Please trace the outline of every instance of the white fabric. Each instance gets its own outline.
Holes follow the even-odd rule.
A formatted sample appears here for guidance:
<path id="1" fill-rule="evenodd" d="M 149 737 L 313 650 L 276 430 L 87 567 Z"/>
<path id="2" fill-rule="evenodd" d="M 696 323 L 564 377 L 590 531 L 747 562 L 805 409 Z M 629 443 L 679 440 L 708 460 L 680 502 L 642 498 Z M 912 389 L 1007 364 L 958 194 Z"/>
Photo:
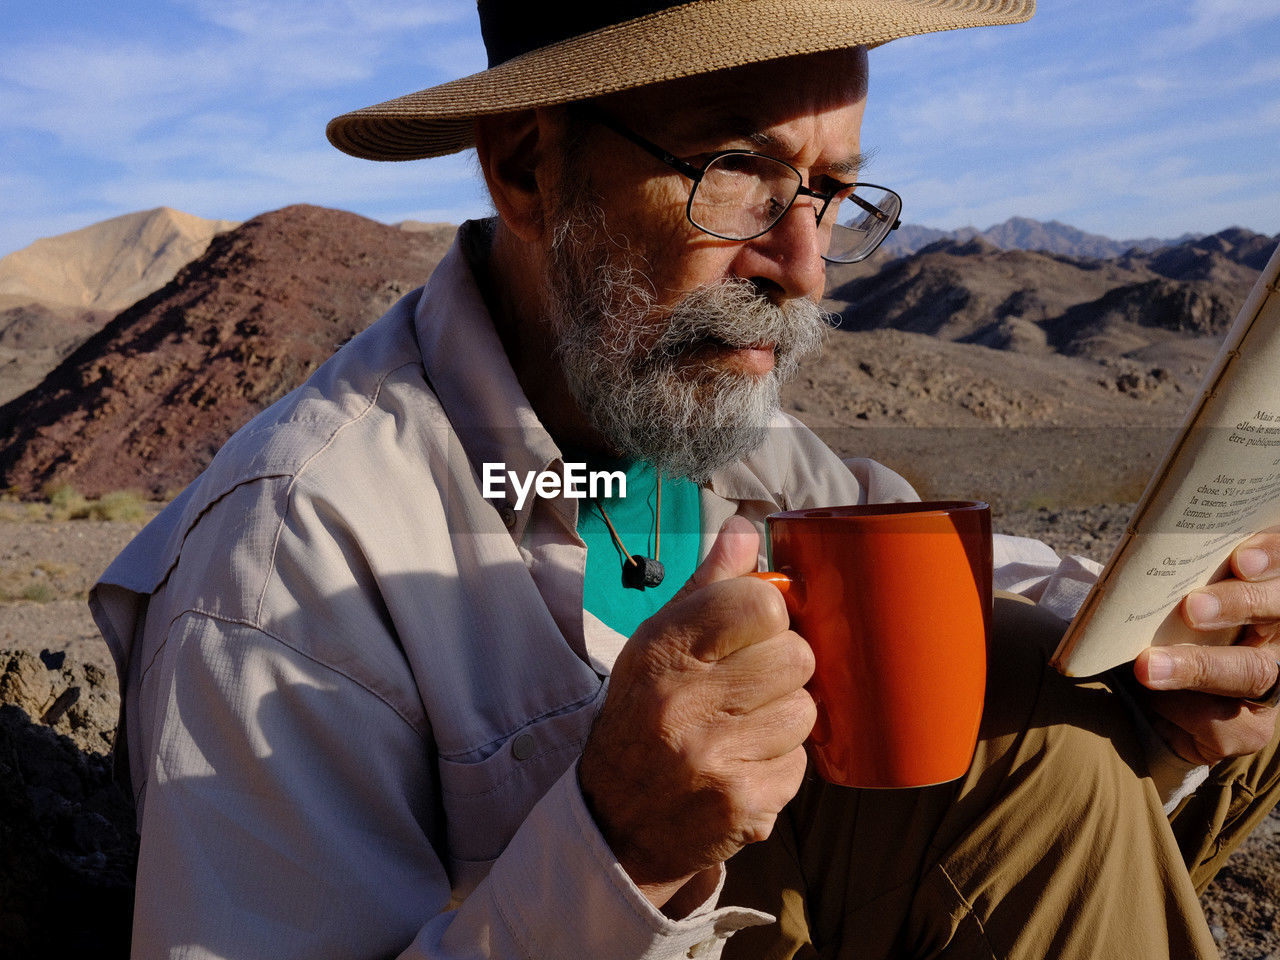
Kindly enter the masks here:
<path id="1" fill-rule="evenodd" d="M 586 809 L 573 772 L 622 638 L 581 608 L 585 549 L 576 534 L 576 500 L 532 498 L 520 509 L 482 499 L 478 479 L 486 461 L 522 471 L 545 469 L 561 456 L 522 394 L 460 251 L 455 246 L 424 290 L 411 293 L 298 389 L 239 431 L 205 473 L 142 532 L 95 586 L 90 604 L 118 663 L 124 702 L 118 746 L 138 799 L 141 833 L 134 957 L 403 957 L 644 958 L 715 956 L 733 930 L 771 919 L 758 912 L 707 902 L 684 919 L 671 920 L 650 906 L 617 864 Z M 805 506 L 916 498 L 905 480 L 871 460 L 843 463 L 797 422 L 780 415 L 763 450 L 713 478 L 700 492 L 704 532 L 738 512 L 759 524 L 768 512 Z M 1002 577 L 1044 597 L 1067 596 L 1053 584 L 1073 582 L 1043 550 L 1001 539 Z"/>
<path id="2" fill-rule="evenodd" d="M 993 557 L 995 570 L 993 587 L 1028 597 L 1068 622 L 1082 603 L 1102 568 L 1096 561 L 1081 557 L 1060 558 L 1053 549 L 1043 542 L 1024 537 L 997 535 L 994 539 Z"/>

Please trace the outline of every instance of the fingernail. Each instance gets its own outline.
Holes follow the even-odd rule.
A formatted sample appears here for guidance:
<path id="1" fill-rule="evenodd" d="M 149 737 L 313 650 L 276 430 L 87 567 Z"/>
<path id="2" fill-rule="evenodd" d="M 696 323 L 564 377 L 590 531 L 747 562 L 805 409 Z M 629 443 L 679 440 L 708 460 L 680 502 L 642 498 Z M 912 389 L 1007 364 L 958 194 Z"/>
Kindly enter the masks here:
<path id="1" fill-rule="evenodd" d="M 1269 555 L 1264 550 L 1256 548 L 1249 548 L 1240 551 L 1236 556 L 1236 564 L 1241 576 L 1251 579 L 1261 576 L 1268 568 L 1270 563 Z"/>
<path id="2" fill-rule="evenodd" d="M 1186 611 L 1193 624 L 1199 626 L 1209 625 L 1216 622 L 1220 614 L 1221 608 L 1219 600 L 1214 594 L 1195 590 L 1186 597 Z"/>
<path id="3" fill-rule="evenodd" d="M 1174 667 L 1173 658 L 1167 653 L 1158 649 L 1154 649 L 1148 654 L 1147 665 L 1148 678 L 1152 682 L 1164 681 L 1172 677 Z"/>

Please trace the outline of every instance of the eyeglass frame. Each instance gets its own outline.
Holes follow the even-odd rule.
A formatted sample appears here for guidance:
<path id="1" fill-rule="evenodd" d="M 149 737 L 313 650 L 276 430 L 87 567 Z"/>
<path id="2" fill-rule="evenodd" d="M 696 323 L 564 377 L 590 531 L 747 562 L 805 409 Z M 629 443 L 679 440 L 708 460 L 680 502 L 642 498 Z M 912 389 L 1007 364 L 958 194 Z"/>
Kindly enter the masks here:
<path id="1" fill-rule="evenodd" d="M 821 207 L 815 207 L 815 221 L 820 224 L 835 195 L 822 193 L 805 186 L 799 170 L 789 163 L 779 158 L 751 150 L 731 149 L 713 153 L 700 167 L 682 159 L 632 130 L 589 103 L 578 103 L 574 108 L 588 119 L 624 138 L 693 182 L 685 208 L 686 216 L 690 224 L 703 233 L 733 242 L 745 242 L 756 239 L 774 229 L 787 214 L 799 196 L 807 196 L 821 202 Z M 791 199 L 768 227 L 748 237 L 733 237 L 715 232 L 697 223 L 692 216 L 693 199 L 707 169 L 718 160 L 727 156 L 747 156 L 760 157 L 788 168 L 797 176 L 797 188 Z M 890 188 L 866 182 L 841 185 L 852 190 L 847 197 L 883 223 L 887 220 L 885 212 L 853 193 L 860 186 L 881 190 L 896 197 L 901 210 L 901 196 Z M 900 217 L 895 217 L 894 222 L 874 245 L 854 260 L 830 260 L 822 254 L 823 261 L 835 264 L 846 264 L 860 262 L 870 256 L 901 223 Z"/>

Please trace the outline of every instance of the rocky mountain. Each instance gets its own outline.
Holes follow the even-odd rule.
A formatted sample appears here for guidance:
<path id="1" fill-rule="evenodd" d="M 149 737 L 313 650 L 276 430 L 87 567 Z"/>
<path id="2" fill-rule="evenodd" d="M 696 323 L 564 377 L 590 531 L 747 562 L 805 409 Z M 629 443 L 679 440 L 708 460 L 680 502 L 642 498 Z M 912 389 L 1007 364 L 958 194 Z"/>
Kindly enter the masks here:
<path id="1" fill-rule="evenodd" d="M 0 451 L 0 487 L 35 493 L 51 482 L 69 482 L 88 495 L 127 487 L 162 496 L 181 487 L 199 472 L 230 433 L 299 382 L 345 340 L 385 311 L 395 300 L 424 281 L 447 248 L 448 239 L 431 233 L 407 232 L 344 212 L 300 205 L 265 214 L 213 239 L 207 250 L 165 286 L 118 315 L 52 371 L 38 387 L 0 408 L 0 435 L 10 440 Z"/>
<path id="2" fill-rule="evenodd" d="M 1057 221 L 1043 222 L 1023 217 L 1014 217 L 981 231 L 971 226 L 947 231 L 905 223 L 885 241 L 883 248 L 892 256 L 903 256 L 915 253 L 936 242 L 947 240 L 962 242 L 978 238 L 1002 249 L 1034 250 L 1082 257 L 1109 258 L 1118 257 L 1133 249 L 1147 252 L 1197 239 L 1201 235 L 1187 234 L 1175 239 L 1143 238 L 1117 241 L 1102 235 L 1089 233 Z"/>
<path id="3" fill-rule="evenodd" d="M 112 218 L 75 231 L 37 241 L 0 259 L 0 295 L 11 305 L 20 301 L 115 312 L 124 309 L 169 282 L 180 268 L 205 251 L 212 237 L 238 225 L 232 220 L 208 220 L 165 207 Z"/>
<path id="4" fill-rule="evenodd" d="M 0 291 L 0 317 L 0 405 L 35 387 L 58 363 L 121 310 L 168 282 L 183 266 L 204 252 L 212 235 L 238 226 L 233 220 L 204 220 L 167 207 L 103 221 L 81 230 L 40 241 L 0 261 Z M 394 227 L 425 235 L 430 242 L 449 243 L 457 227 L 450 224 L 405 220 Z"/>
<path id="5" fill-rule="evenodd" d="M 1056 352 L 1110 362 L 1126 358 L 1142 362 L 1162 358 L 1179 368 L 1171 372 L 1193 378 L 1238 310 L 1276 240 L 1235 228 L 1152 253 L 1130 252 L 1120 258 L 1104 260 L 1021 250 L 1001 250 L 982 238 L 937 241 L 913 255 L 888 262 L 880 270 L 847 280 L 828 292 L 828 302 L 840 313 L 842 330 L 890 329 L 930 334 L 947 340 L 1031 353 Z"/>
<path id="6" fill-rule="evenodd" d="M 1175 423 L 1275 240 L 1234 228 L 1150 253 L 1133 250 L 1112 260 L 1000 248 L 980 237 L 940 240 L 907 257 L 877 256 L 864 263 L 831 268 L 828 306 L 841 315 L 841 331 L 786 395 L 789 406 L 820 429 L 841 430 L 857 425 L 969 426 L 1148 422 Z M 407 223 L 391 227 L 338 211 L 297 206 L 263 215 L 217 238 L 166 286 L 117 316 L 32 390 L 0 409 L 0 435 L 12 439 L 0 452 L 0 485 L 34 494 L 51 481 L 70 482 L 87 493 L 134 486 L 158 495 L 173 491 L 195 475 L 234 429 L 302 379 L 341 342 L 426 278 L 452 238 L 450 225 Z M 33 306 L 0 334 L 0 349 L 31 347 L 52 330 Z"/>
<path id="7" fill-rule="evenodd" d="M 1263 268 L 1280 239 L 1280 235 L 1271 237 L 1233 226 L 1221 232 L 1157 251 L 1147 259 L 1138 258 L 1160 275 L 1179 280 L 1212 280 L 1233 283 L 1254 275 Z"/>

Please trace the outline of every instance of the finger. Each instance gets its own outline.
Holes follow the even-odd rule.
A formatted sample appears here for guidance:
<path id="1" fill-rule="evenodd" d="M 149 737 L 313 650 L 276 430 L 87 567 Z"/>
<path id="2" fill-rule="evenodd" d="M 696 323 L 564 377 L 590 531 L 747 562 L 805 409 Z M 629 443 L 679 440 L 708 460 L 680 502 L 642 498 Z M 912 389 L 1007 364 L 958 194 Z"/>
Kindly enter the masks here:
<path id="1" fill-rule="evenodd" d="M 771 832 L 777 815 L 795 795 L 803 781 L 807 765 L 806 753 L 802 746 L 797 746 L 785 754 L 741 765 L 742 774 L 739 780 L 737 809 L 731 815 L 732 821 L 742 825 L 735 838 L 737 846 L 766 839 Z"/>
<path id="2" fill-rule="evenodd" d="M 713 675 L 714 680 L 720 687 L 720 710 L 731 715 L 748 714 L 801 689 L 812 676 L 815 664 L 812 649 L 797 633 L 787 630 L 762 641 L 739 649 L 719 660 Z"/>
<path id="3" fill-rule="evenodd" d="M 765 809 L 780 812 L 794 797 L 801 785 L 807 768 L 807 757 L 804 747 L 798 745 L 786 754 L 761 762 L 755 773 L 758 782 L 762 784 L 759 802 Z M 753 839 L 765 839 L 769 835 L 767 831 Z"/>
<path id="4" fill-rule="evenodd" d="M 817 717 L 816 705 L 807 691 L 800 688 L 748 714 L 740 716 L 721 716 L 713 721 L 716 725 L 716 737 L 707 739 L 702 752 L 695 754 L 694 765 L 704 770 L 730 771 L 745 763 L 756 763 L 784 756 L 803 744 L 810 734 Z"/>
<path id="5" fill-rule="evenodd" d="M 1231 566 L 1237 577 L 1247 581 L 1265 580 L 1280 577 L 1280 528 L 1271 528 L 1243 542 L 1233 553 L 1231 559 Z"/>
<path id="6" fill-rule="evenodd" d="M 1172 691 L 1163 693 L 1148 693 L 1146 700 L 1148 717 L 1156 731 L 1175 753 L 1192 763 L 1213 764 L 1226 757 L 1242 756 L 1254 753 L 1266 746 L 1274 734 L 1276 710 L 1251 706 L 1240 700 L 1184 691 Z"/>
<path id="7" fill-rule="evenodd" d="M 807 691 L 800 689 L 776 700 L 751 714 L 749 723 L 742 724 L 739 734 L 734 737 L 729 748 L 737 760 L 751 762 L 768 760 L 788 755 L 803 744 L 810 734 L 817 719 L 816 705 Z"/>
<path id="8" fill-rule="evenodd" d="M 1193 629 L 1206 630 L 1272 621 L 1280 619 L 1280 578 L 1252 581 L 1231 578 L 1191 592 L 1183 599 L 1183 617 Z"/>
<path id="9" fill-rule="evenodd" d="M 1140 653 L 1135 661 L 1134 674 L 1140 683 L 1152 690 L 1187 690 L 1233 698 L 1261 697 L 1276 683 L 1280 668 L 1274 647 L 1213 647 L 1188 644 L 1180 644 L 1165 647 L 1149 648 Z"/>
<path id="10" fill-rule="evenodd" d="M 655 627 L 676 637 L 691 655 L 705 662 L 716 662 L 737 651 L 786 631 L 789 625 L 789 616 L 782 594 L 770 584 L 753 578 L 738 577 L 710 583 L 680 600 L 673 599 L 644 625 L 650 628 Z"/>
<path id="11" fill-rule="evenodd" d="M 759 535 L 754 526 L 746 518 L 734 515 L 723 524 L 709 552 L 689 579 L 674 596 L 671 602 L 675 602 L 711 583 L 736 577 L 756 570 L 759 547 Z"/>
<path id="12" fill-rule="evenodd" d="M 710 665 L 741 649 L 768 639 L 789 629 L 789 616 L 782 594 L 770 584 L 762 580 L 740 576 L 729 580 L 717 580 L 681 597 L 677 595 L 638 628 L 622 653 L 639 656 L 638 651 L 663 648 L 676 657 L 687 655 Z"/>

